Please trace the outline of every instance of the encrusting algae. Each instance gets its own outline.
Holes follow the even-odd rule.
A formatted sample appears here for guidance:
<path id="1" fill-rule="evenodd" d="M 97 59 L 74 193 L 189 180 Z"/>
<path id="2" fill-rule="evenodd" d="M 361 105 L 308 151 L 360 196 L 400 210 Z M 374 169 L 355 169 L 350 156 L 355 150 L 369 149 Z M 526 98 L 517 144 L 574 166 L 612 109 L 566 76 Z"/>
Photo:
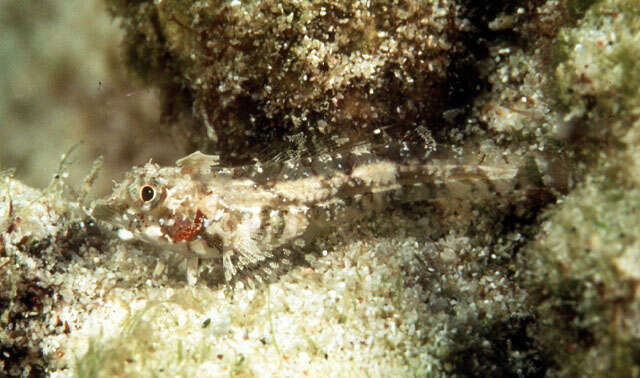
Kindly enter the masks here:
<path id="1" fill-rule="evenodd" d="M 125 28 L 125 61 L 149 84 L 159 89 L 161 101 L 142 111 L 118 80 L 94 74 L 86 87 L 73 80 L 74 96 L 63 96 L 68 111 L 76 107 L 108 117 L 84 117 L 102 133 L 86 142 L 93 155 L 82 165 L 87 171 L 94 156 L 104 153 L 107 180 L 150 157 L 163 162 L 133 169 L 116 190 L 126 201 L 101 200 L 93 210 L 94 189 L 83 189 L 64 164 L 49 189 L 35 190 L 3 172 L 0 191 L 0 375 L 25 376 L 262 376 L 266 375 L 479 376 L 638 375 L 638 322 L 637 137 L 638 80 L 633 70 L 639 20 L 634 1 L 455 2 L 295 2 L 111 1 L 107 5 Z M 508 175 L 492 181 L 480 168 L 463 180 L 421 176 L 418 191 L 398 173 L 414 159 L 382 149 L 350 161 L 349 152 L 367 146 L 386 146 L 375 138 L 418 132 L 424 146 L 421 163 L 436 167 L 491 167 Z M 299 257 L 254 288 L 227 285 L 224 269 L 246 279 L 256 254 L 278 259 L 282 245 Z M 138 156 L 162 129 L 171 130 L 177 151 L 156 151 L 115 170 L 112 155 Z M 210 248 L 223 254 L 197 266 L 198 283 L 187 285 L 195 266 L 170 250 L 187 249 L 187 255 Z M 310 229 L 314 207 L 330 208 L 345 221 Z M 29 122 L 13 113 L 34 104 L 11 94 L 12 106 L 0 106 L 4 119 Z M 120 106 L 108 107 L 95 94 L 83 96 L 81 88 L 95 88 Z M 170 186 L 178 182 L 199 186 L 190 197 Z M 125 222 L 104 223 L 92 216 L 131 215 Z M 216 229 L 215 221 L 224 220 L 247 233 Z M 205 151 L 170 167 L 173 158 L 199 149 Z M 14 78 L 27 66 L 1 65 Z M 236 259 L 224 264 L 225 246 L 233 246 Z M 323 228 L 297 244 L 298 232 Z M 225 191 L 229 182 L 243 183 L 235 194 Z M 112 152 L 91 148 L 94 140 L 102 141 Z M 54 66 L 69 74 L 78 63 Z M 286 166 L 310 158 L 311 166 Z M 18 164 L 1 154 L 3 166 Z M 11 140 L 10 129 L 2 129 L 3 140 Z M 246 197 L 247 205 L 238 208 L 239 197 Z M 136 239 L 155 239 L 155 247 Z M 230 179 L 223 186 L 211 177 Z M 90 173 L 86 188 L 96 179 Z"/>

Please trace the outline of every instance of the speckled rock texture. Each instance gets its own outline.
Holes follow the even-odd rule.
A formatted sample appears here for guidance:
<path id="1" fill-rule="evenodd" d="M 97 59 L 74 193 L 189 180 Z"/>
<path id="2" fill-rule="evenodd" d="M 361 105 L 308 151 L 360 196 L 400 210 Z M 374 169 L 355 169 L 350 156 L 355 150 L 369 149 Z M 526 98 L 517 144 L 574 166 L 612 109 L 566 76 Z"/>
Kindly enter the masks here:
<path id="1" fill-rule="evenodd" d="M 147 81 L 162 88 L 165 113 L 173 118 L 195 117 L 198 122 L 189 123 L 194 128 L 177 124 L 195 146 L 235 157 L 246 156 L 247 149 L 264 149 L 301 130 L 306 135 L 337 135 L 351 137 L 378 127 L 426 125 L 439 121 L 440 115 L 455 99 L 456 92 L 448 91 L 455 83 L 470 87 L 467 79 L 456 75 L 472 75 L 472 66 L 467 64 L 470 72 L 450 70 L 450 66 L 462 63 L 462 57 L 454 62 L 454 56 L 466 54 L 460 39 L 469 33 L 470 25 L 463 17 L 460 5 L 452 1 L 407 3 L 354 1 L 346 2 L 281 1 L 219 2 L 144 1 L 135 4 L 110 0 L 110 9 L 122 22 L 127 33 L 125 43 L 127 60 Z"/>
<path id="2" fill-rule="evenodd" d="M 51 0 L 36 9 L 12 1 L 0 6 L 6 44 L 0 46 L 2 139 L 15 141 L 0 150 L 1 168 L 16 167 L 16 174 L 0 170 L 0 375 L 31 377 L 194 376 L 638 376 L 640 372 L 640 300 L 638 292 L 640 265 L 638 122 L 640 83 L 635 67 L 640 53 L 640 2 L 625 0 L 335 2 L 141 1 L 107 0 L 106 7 L 116 21 L 111 21 L 102 3 L 85 2 L 83 22 L 73 15 L 74 3 Z M 319 241 L 324 247 L 271 283 L 255 288 L 228 288 L 204 265 L 198 286 L 186 285 L 184 260 L 171 253 L 150 253 L 144 244 L 121 241 L 115 228 L 91 218 L 92 199 L 104 193 L 122 171 L 152 158 L 166 164 L 194 149 L 219 153 L 228 164 L 289 154 L 291 150 L 324 151 L 336 140 L 367 141 L 380 132 L 398 135 L 427 129 L 437 154 L 463 163 L 517 167 L 519 178 L 505 187 L 473 192 L 452 182 L 442 187 L 433 199 L 415 204 L 396 204 L 357 224 L 341 225 Z M 89 172 L 97 154 L 106 155 L 100 180 Z M 86 137 L 85 146 L 60 158 L 75 142 L 60 136 Z M 90 31 L 100 24 L 101 36 L 113 36 L 122 25 L 122 45 L 113 37 L 96 38 Z M 36 22 L 43 13 L 61 23 Z M 156 271 L 158 259 L 169 269 Z M 139 78 L 149 89 L 133 85 Z"/>
<path id="3" fill-rule="evenodd" d="M 110 11 L 119 18 L 126 31 L 124 43 L 127 62 L 147 82 L 162 89 L 163 113 L 171 120 L 166 127 L 177 128 L 196 148 L 221 154 L 223 160 L 236 161 L 256 157 L 256 152 L 315 144 L 329 136 L 365 140 L 378 128 L 409 130 L 423 125 L 435 133 L 445 133 L 469 114 L 472 96 L 491 85 L 483 73 L 488 67 L 478 63 L 491 55 L 508 57 L 510 43 L 492 46 L 487 39 L 502 40 L 501 33 L 511 33 L 533 45 L 545 42 L 528 33 L 541 34 L 561 17 L 554 1 L 537 9 L 533 2 L 496 2 L 489 5 L 450 1 L 377 1 L 322 2 L 310 1 L 258 1 L 254 2 L 174 1 L 132 3 L 114 0 L 108 2 Z M 539 100 L 533 95 L 525 104 L 519 103 L 516 107 L 539 114 Z M 517 70 L 518 80 L 528 79 L 524 65 Z M 521 95 L 508 102 L 521 102 Z M 302 134 L 303 142 L 291 137 Z"/>

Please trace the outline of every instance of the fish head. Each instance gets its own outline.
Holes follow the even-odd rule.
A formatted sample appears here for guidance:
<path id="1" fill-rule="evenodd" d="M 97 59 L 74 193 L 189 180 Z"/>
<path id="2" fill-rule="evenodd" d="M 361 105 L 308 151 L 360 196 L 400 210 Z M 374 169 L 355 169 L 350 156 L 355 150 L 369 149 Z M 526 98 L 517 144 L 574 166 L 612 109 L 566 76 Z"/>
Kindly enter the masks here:
<path id="1" fill-rule="evenodd" d="M 178 167 L 161 167 L 151 162 L 141 167 L 135 167 L 126 174 L 123 180 L 115 185 L 112 194 L 106 198 L 96 201 L 92 214 L 98 219 L 109 223 L 119 228 L 118 235 L 123 239 L 135 239 L 163 245 L 174 245 L 189 242 L 199 235 L 204 227 L 205 216 L 199 207 L 204 194 L 204 188 L 192 175 L 186 174 Z"/>

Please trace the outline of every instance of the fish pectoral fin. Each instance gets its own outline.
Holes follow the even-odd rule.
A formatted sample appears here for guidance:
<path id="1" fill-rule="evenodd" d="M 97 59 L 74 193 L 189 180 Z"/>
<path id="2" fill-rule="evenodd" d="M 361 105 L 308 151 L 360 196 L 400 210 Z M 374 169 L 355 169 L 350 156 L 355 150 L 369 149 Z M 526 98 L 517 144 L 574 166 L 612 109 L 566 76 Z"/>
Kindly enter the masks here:
<path id="1" fill-rule="evenodd" d="M 229 244 L 229 249 L 225 246 L 223 254 L 223 267 L 226 281 L 230 281 L 237 273 L 252 265 L 256 265 L 262 261 L 273 257 L 273 255 L 270 251 L 261 249 L 259 245 L 253 239 L 247 238 L 243 238 L 239 240 L 235 240 Z"/>
<path id="2" fill-rule="evenodd" d="M 204 239 L 197 239 L 189 242 L 189 247 L 192 252 L 199 257 L 208 259 L 218 257 L 221 255 L 221 251 L 213 244 L 209 243 Z"/>
<path id="3" fill-rule="evenodd" d="M 165 270 L 166 266 L 160 259 L 158 259 L 154 270 L 152 274 L 152 277 L 155 279 L 159 278 Z"/>
<path id="4" fill-rule="evenodd" d="M 245 238 L 234 244 L 234 250 L 237 252 L 240 264 L 244 266 L 258 263 L 258 262 L 273 256 L 269 251 L 263 251 L 253 239 Z"/>
<path id="5" fill-rule="evenodd" d="M 194 286 L 197 282 L 199 271 L 198 273 L 199 258 L 196 256 L 186 258 L 186 277 L 189 285 Z"/>
<path id="6" fill-rule="evenodd" d="M 229 249 L 225 249 L 223 252 L 223 269 L 224 273 L 225 281 L 230 282 L 237 272 L 236 267 L 232 260 L 233 250 Z"/>

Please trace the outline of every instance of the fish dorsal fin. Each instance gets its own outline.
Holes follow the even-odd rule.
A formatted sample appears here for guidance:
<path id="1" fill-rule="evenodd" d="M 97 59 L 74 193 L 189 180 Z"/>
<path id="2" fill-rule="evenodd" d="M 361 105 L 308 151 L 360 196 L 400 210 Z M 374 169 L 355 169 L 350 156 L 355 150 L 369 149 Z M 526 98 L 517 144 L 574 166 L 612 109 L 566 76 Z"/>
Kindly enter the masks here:
<path id="1" fill-rule="evenodd" d="M 219 165 L 220 159 L 218 155 L 208 155 L 203 153 L 199 151 L 196 151 L 187 156 L 176 161 L 176 165 L 182 169 L 186 173 L 194 173 L 207 174 L 211 172 L 211 168 Z"/>

